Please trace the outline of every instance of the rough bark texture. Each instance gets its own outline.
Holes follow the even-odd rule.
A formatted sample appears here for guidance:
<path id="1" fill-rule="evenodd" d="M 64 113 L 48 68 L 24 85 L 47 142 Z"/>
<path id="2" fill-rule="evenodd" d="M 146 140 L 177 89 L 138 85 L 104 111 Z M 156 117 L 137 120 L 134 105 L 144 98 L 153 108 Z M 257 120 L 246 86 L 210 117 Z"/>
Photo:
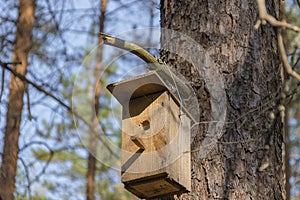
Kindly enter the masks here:
<path id="1" fill-rule="evenodd" d="M 218 68 L 219 73 L 223 75 L 227 100 L 227 107 L 226 122 L 223 136 L 218 140 L 218 144 L 206 157 L 201 159 L 197 150 L 207 132 L 207 125 L 201 125 L 197 134 L 192 143 L 192 192 L 174 197 L 168 196 L 159 199 L 284 199 L 284 191 L 282 165 L 282 122 L 278 112 L 280 88 L 281 82 L 280 78 L 279 59 L 276 40 L 276 30 L 267 24 L 255 31 L 253 27 L 258 15 L 257 6 L 255 1 L 224 0 L 220 1 L 202 0 L 197 1 L 189 0 L 161 0 L 161 27 L 172 29 L 190 36 L 206 50 Z M 162 50 L 161 55 L 168 65 L 181 72 L 191 83 L 198 97 L 201 112 L 199 121 L 209 121 L 211 114 L 211 97 L 205 82 L 197 77 L 205 76 L 197 72 L 185 59 L 166 51 Z M 278 18 L 279 8 L 279 1 L 271 0 L 267 2 L 268 12 Z M 177 48 L 192 49 L 192 46 L 185 46 L 185 42 L 175 43 L 170 39 L 170 43 Z M 168 40 L 177 34 L 162 39 L 164 45 L 168 45 Z M 269 118 L 271 111 L 276 115 L 274 119 Z"/>
<path id="2" fill-rule="evenodd" d="M 98 81 L 102 68 L 102 55 L 103 47 L 102 45 L 98 47 L 97 52 L 96 59 L 95 76 L 94 78 L 96 82 L 94 98 L 94 102 L 93 109 L 95 109 L 95 115 L 92 116 L 92 120 L 93 128 L 92 132 L 90 134 L 89 151 L 88 160 L 87 181 L 86 190 L 87 188 L 87 200 L 95 200 L 95 182 L 96 162 L 96 158 L 93 156 L 96 155 L 97 143 L 97 138 L 96 134 L 98 131 L 98 117 L 100 105 L 99 100 L 100 100 L 101 90 L 101 84 L 100 80 Z M 100 32 L 104 32 L 105 15 L 107 4 L 107 0 L 101 0 L 100 14 L 99 23 L 99 30 Z"/>
<path id="3" fill-rule="evenodd" d="M 19 150 L 18 143 L 20 132 L 21 117 L 23 105 L 23 96 L 26 85 L 19 79 L 12 74 L 9 87 L 9 98 L 7 111 L 5 131 L 4 146 L 2 158 L 2 163 L 0 173 L 0 199 L 6 200 L 10 200 L 14 199 L 15 183 L 16 171 L 17 167 L 18 151 Z M 27 58 L 32 45 L 31 37 L 33 25 L 35 20 L 34 16 L 35 6 L 35 0 L 19 0 L 19 14 L 16 26 L 17 26 L 15 37 L 15 42 L 13 56 L 13 62 L 22 62 L 22 64 L 16 65 L 13 67 L 19 74 L 24 75 L 26 74 L 28 63 Z"/>

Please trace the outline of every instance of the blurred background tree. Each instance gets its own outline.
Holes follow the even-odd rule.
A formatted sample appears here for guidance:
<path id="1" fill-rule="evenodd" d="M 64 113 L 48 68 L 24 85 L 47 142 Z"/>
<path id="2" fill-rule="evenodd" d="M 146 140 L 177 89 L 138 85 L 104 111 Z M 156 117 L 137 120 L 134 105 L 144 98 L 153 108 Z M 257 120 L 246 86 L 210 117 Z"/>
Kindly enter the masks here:
<path id="1" fill-rule="evenodd" d="M 295 200 L 300 198 L 300 83 L 294 79 L 289 77 L 285 84 L 287 110 L 286 117 L 286 159 L 286 170 L 287 182 L 286 186 L 287 192 L 287 200 Z M 290 30 L 286 30 L 285 37 L 287 51 L 289 60 L 292 67 L 295 71 L 300 72 L 300 34 Z M 300 0 L 291 0 L 286 2 L 285 12 L 286 16 L 286 21 L 299 27 L 300 27 Z"/>
<path id="2" fill-rule="evenodd" d="M 103 10 L 104 1 L 76 1 L 60 2 L 47 0 L 36 2 L 35 16 L 36 20 L 32 32 L 32 44 L 28 58 L 29 65 L 26 77 L 44 90 L 39 92 L 33 85 L 28 84 L 28 94 L 24 98 L 24 105 L 20 130 L 18 162 L 16 181 L 16 188 L 14 195 L 16 199 L 85 199 L 87 191 L 86 180 L 87 173 L 92 172 L 94 179 L 92 199 L 133 199 L 132 195 L 125 191 L 120 183 L 119 172 L 99 162 L 94 162 L 93 172 L 88 170 L 88 161 L 89 153 L 78 136 L 71 111 L 72 95 L 75 79 L 79 78 L 93 82 L 98 80 L 99 72 L 90 75 L 88 69 L 95 68 L 97 61 L 97 55 L 90 55 L 92 50 L 97 47 L 99 26 L 107 24 L 106 33 L 117 34 L 122 31 L 142 27 L 158 25 L 158 12 L 158 2 L 150 1 L 135 1 L 112 0 L 107 3 L 107 9 Z M 1 1 L 0 26 L 0 41 L 1 49 L 0 60 L 5 63 L 11 62 L 16 29 L 15 25 L 19 11 L 19 2 Z M 8 94 L 8 85 L 11 74 L 3 69 L 1 79 L 0 139 L 1 155 L 4 143 L 4 137 L 5 117 L 7 112 Z M 107 96 L 103 93 L 95 98 L 99 98 L 99 108 L 96 116 L 98 121 L 108 121 L 109 112 Z M 120 145 L 119 129 L 106 123 L 105 129 L 107 134 L 111 135 L 112 140 L 116 145 Z M 106 78 L 120 69 L 116 63 L 106 69 L 106 75 L 101 80 L 106 86 Z M 77 74 L 79 67 L 87 68 L 86 73 Z M 81 105 L 83 110 L 93 102 L 86 102 Z M 119 51 L 111 51 L 104 56 L 119 54 Z M 89 84 L 83 82 L 82 89 L 87 91 Z M 105 21 L 99 22 L 105 10 Z M 139 18 L 129 16 L 134 12 Z M 82 64 L 87 56 L 90 60 Z M 110 76 L 110 82 L 115 79 Z"/>

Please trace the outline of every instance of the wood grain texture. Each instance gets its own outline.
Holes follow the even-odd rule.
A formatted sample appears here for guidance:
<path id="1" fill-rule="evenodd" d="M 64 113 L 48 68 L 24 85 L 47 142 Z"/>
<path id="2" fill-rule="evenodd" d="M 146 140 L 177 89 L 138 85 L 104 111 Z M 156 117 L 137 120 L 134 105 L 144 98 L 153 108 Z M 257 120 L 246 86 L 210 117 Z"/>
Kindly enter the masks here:
<path id="1" fill-rule="evenodd" d="M 190 189 L 191 185 L 190 172 L 190 134 L 189 130 L 190 124 L 190 119 L 185 115 L 181 115 L 180 108 L 174 100 L 172 96 L 168 91 L 165 91 L 140 97 L 130 100 L 128 108 L 123 107 L 122 134 L 122 181 L 125 185 L 127 189 L 143 198 L 148 198 L 168 193 L 176 193 L 183 192 Z M 133 137 L 138 138 L 145 148 L 141 149 L 132 139 Z"/>

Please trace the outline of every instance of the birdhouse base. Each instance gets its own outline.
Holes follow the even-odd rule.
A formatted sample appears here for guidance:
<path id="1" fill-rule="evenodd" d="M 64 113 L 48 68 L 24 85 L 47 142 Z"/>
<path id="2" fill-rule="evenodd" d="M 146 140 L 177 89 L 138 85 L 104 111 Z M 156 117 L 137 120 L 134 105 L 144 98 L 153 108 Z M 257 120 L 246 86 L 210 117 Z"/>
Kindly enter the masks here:
<path id="1" fill-rule="evenodd" d="M 187 191 L 186 188 L 185 188 L 170 178 L 169 177 L 167 173 L 162 173 L 154 176 L 146 177 L 142 178 L 133 182 L 124 183 L 127 190 L 131 192 L 137 196 L 141 198 L 155 198 L 166 194 L 171 194 L 182 193 Z"/>

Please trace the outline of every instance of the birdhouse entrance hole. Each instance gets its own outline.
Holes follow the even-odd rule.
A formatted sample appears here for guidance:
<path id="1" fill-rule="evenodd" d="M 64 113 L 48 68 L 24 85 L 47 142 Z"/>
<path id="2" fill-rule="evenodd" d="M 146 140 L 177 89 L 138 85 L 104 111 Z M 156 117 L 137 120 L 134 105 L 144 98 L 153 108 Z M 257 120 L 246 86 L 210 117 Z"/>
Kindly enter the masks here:
<path id="1" fill-rule="evenodd" d="M 141 123 L 141 124 L 145 132 L 146 131 L 150 129 L 150 122 L 147 120 L 146 120 Z"/>

